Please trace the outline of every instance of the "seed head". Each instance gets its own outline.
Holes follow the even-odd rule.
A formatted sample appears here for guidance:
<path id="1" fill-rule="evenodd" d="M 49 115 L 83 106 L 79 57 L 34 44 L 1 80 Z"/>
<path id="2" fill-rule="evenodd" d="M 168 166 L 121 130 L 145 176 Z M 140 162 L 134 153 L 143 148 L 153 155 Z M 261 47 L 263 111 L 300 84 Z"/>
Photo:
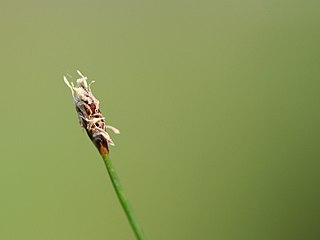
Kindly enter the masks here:
<path id="1" fill-rule="evenodd" d="M 99 100 L 94 97 L 91 91 L 90 87 L 94 81 L 89 84 L 87 83 L 87 79 L 78 69 L 77 72 L 80 76 L 80 78 L 76 80 L 76 86 L 74 86 L 73 82 L 69 82 L 64 75 L 64 81 L 70 89 L 73 97 L 80 124 L 86 131 L 88 135 L 92 141 L 98 149 L 101 155 L 105 156 L 109 154 L 109 149 L 108 144 L 114 146 L 114 143 L 110 137 L 106 130 L 109 129 L 118 135 L 120 132 L 118 129 L 111 126 L 105 124 L 105 118 L 102 114 L 100 110 L 99 104 Z"/>

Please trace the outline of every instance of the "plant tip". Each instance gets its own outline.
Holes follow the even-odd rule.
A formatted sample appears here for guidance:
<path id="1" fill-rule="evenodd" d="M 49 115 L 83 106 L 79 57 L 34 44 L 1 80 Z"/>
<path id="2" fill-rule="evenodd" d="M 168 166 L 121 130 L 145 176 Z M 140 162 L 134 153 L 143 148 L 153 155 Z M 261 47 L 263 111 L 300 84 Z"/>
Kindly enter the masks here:
<path id="1" fill-rule="evenodd" d="M 109 135 L 106 130 L 109 129 L 114 133 L 119 134 L 120 132 L 118 129 L 105 124 L 105 118 L 100 111 L 99 100 L 95 98 L 91 91 L 90 87 L 94 80 L 88 86 L 87 81 L 87 77 L 82 74 L 78 69 L 77 73 L 82 77 L 76 81 L 76 86 L 74 86 L 73 82 L 69 82 L 64 75 L 64 81 L 69 88 L 71 89 L 76 109 L 81 127 L 83 127 L 92 141 L 96 146 L 100 152 L 100 153 L 104 155 L 109 153 L 108 144 L 114 146 L 114 143 Z"/>

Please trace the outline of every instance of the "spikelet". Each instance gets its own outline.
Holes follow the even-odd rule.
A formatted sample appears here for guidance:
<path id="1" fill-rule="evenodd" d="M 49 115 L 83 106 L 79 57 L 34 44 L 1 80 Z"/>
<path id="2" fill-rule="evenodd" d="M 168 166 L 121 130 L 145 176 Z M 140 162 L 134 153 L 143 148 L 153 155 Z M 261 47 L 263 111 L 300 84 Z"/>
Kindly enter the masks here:
<path id="1" fill-rule="evenodd" d="M 80 76 L 80 78 L 76 80 L 76 85 L 68 81 L 64 75 L 64 81 L 71 91 L 78 116 L 80 124 L 86 131 L 89 137 L 98 149 L 102 156 L 107 156 L 109 153 L 109 145 L 115 145 L 111 138 L 106 130 L 109 129 L 115 133 L 115 134 L 119 134 L 121 132 L 116 128 L 105 124 L 105 118 L 102 114 L 100 110 L 99 104 L 99 100 L 94 97 L 91 91 L 90 85 L 95 82 L 93 80 L 89 85 L 87 82 L 87 78 L 78 70 L 77 72 Z"/>

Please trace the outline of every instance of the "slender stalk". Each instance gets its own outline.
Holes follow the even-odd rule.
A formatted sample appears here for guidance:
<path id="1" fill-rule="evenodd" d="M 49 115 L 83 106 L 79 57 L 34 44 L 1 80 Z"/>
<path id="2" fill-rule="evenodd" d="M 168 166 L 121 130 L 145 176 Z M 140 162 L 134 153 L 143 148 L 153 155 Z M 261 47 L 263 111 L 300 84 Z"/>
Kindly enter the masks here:
<path id="1" fill-rule="evenodd" d="M 114 168 L 111 160 L 108 155 L 104 156 L 102 155 L 104 162 L 110 177 L 112 183 L 118 198 L 126 215 L 128 220 L 135 235 L 137 240 L 141 240 L 145 239 L 141 228 L 138 223 L 137 219 L 129 203 L 121 184 L 118 176 L 115 169 Z"/>

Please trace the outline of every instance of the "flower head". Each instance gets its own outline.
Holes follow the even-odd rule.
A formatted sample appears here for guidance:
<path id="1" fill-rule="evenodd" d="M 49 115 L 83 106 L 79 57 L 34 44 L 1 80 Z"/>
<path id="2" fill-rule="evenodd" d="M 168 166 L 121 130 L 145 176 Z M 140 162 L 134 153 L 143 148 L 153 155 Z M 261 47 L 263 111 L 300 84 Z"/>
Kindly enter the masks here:
<path id="1" fill-rule="evenodd" d="M 73 82 L 69 82 L 64 75 L 64 80 L 68 87 L 70 88 L 74 101 L 80 124 L 86 131 L 88 135 L 92 141 L 96 146 L 100 152 L 100 154 L 105 156 L 109 154 L 109 149 L 108 144 L 113 145 L 114 147 L 114 143 L 110 137 L 106 130 L 109 129 L 118 135 L 120 132 L 119 130 L 111 126 L 105 124 L 105 119 L 102 114 L 100 110 L 99 104 L 99 100 L 94 97 L 91 91 L 90 85 L 95 82 L 93 80 L 89 85 L 87 82 L 87 77 L 83 76 L 79 69 L 77 72 L 80 76 L 80 78 L 76 80 L 76 86 L 74 86 Z"/>

